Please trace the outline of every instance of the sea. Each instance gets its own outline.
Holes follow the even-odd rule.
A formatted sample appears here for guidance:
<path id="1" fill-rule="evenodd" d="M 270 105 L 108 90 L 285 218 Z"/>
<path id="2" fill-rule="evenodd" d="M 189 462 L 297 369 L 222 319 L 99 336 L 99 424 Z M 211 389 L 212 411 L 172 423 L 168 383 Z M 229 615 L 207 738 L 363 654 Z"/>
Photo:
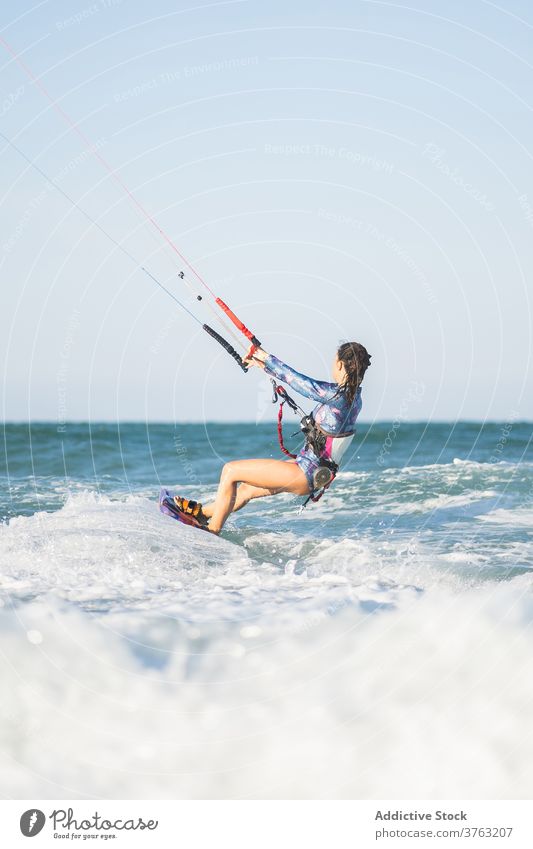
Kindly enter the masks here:
<path id="1" fill-rule="evenodd" d="M 346 465 L 323 500 L 301 511 L 302 500 L 288 495 L 256 501 L 230 519 L 221 538 L 181 525 L 158 511 L 158 492 L 162 485 L 203 501 L 213 498 L 222 464 L 232 459 L 279 456 L 274 424 L 15 423 L 2 426 L 0 509 L 0 792 L 3 798 L 76 799 L 531 799 L 533 790 L 533 423 L 511 420 L 507 422 L 414 423 L 402 421 L 361 424 Z"/>

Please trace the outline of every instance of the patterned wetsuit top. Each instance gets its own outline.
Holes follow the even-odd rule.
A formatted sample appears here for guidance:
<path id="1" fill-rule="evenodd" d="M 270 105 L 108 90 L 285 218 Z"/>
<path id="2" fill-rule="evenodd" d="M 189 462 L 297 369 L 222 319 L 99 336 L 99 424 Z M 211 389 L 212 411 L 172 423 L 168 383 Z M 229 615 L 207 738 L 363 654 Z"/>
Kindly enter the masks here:
<path id="1" fill-rule="evenodd" d="M 355 432 L 355 424 L 362 407 L 361 389 L 359 389 L 353 402 L 349 402 L 343 390 L 339 390 L 339 384 L 315 380 L 296 371 L 272 355 L 269 355 L 265 362 L 265 371 L 277 379 L 289 385 L 291 389 L 306 397 L 319 402 L 313 412 L 314 419 L 321 430 L 327 437 L 325 450 L 322 456 L 332 460 L 340 466 L 344 454 L 353 439 Z M 313 474 L 321 463 L 311 448 L 303 448 L 296 461 L 306 474 L 312 491 L 313 487 Z"/>

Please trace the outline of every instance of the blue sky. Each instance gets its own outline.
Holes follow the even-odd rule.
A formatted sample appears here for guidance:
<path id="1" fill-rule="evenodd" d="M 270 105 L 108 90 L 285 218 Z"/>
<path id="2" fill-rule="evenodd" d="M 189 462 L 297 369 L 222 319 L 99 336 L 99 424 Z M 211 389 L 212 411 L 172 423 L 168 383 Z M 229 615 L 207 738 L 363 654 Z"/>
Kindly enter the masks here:
<path id="1" fill-rule="evenodd" d="M 268 349 L 306 373 L 326 378 L 339 340 L 362 341 L 374 357 L 364 388 L 364 419 L 533 419 L 531 320 L 533 239 L 532 114 L 533 99 L 532 10 L 526 2 L 397 2 L 265 3 L 255 0 L 223 3 L 64 2 L 50 1 L 1 9 L 0 32 L 88 137 L 213 288 L 246 320 Z M 264 377 L 255 372 L 245 377 L 210 339 L 0 138 L 0 229 L 2 412 L 5 419 L 257 420 L 272 414 Z M 214 323 L 214 316 L 179 281 L 174 256 L 7 52 L 1 53 L 0 129 L 204 320 Z"/>

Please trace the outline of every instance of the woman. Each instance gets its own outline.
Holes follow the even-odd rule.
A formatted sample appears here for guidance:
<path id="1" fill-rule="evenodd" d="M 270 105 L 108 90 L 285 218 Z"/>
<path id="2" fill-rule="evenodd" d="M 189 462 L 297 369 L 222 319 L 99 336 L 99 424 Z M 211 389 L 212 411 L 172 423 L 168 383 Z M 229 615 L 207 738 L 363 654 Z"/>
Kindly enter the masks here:
<path id="1" fill-rule="evenodd" d="M 362 344 L 356 343 L 344 343 L 339 347 L 332 369 L 333 383 L 317 381 L 296 371 L 262 349 L 257 349 L 253 355 L 246 358 L 247 365 L 262 368 L 271 376 L 289 385 L 291 390 L 319 402 L 312 414 L 314 439 L 308 438 L 305 446 L 295 460 L 253 459 L 228 462 L 223 469 L 215 502 L 206 506 L 179 497 L 175 498 L 176 506 L 183 512 L 192 516 L 209 531 L 219 534 L 230 514 L 239 510 L 253 499 L 275 495 L 283 492 L 312 497 L 324 486 L 324 478 L 318 474 L 319 470 L 330 469 L 329 482 L 334 475 L 355 433 L 355 423 L 362 406 L 361 385 L 366 370 L 370 364 L 370 356 Z"/>

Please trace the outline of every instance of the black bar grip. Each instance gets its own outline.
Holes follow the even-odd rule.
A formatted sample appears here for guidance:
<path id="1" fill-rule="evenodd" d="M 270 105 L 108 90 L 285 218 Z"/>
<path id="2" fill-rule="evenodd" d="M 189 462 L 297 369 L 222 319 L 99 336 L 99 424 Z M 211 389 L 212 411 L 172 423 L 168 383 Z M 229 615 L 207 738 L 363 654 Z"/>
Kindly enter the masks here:
<path id="1" fill-rule="evenodd" d="M 220 334 L 208 325 L 204 323 L 203 329 L 223 347 L 238 364 L 244 372 L 248 372 L 248 367 L 244 362 L 239 354 L 228 341 L 223 338 Z"/>

